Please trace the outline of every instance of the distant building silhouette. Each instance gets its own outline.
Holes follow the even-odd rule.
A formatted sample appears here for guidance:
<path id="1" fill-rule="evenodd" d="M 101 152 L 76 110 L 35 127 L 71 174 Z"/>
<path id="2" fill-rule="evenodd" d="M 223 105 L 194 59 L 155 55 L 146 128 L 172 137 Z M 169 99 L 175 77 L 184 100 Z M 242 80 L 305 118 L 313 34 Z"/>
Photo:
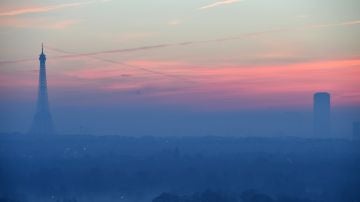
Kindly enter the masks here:
<path id="1" fill-rule="evenodd" d="M 50 113 L 48 97 L 47 87 L 46 70 L 46 56 L 44 53 L 43 44 L 42 47 L 42 51 L 39 57 L 40 65 L 39 78 L 39 82 L 38 93 L 36 111 L 31 128 L 29 133 L 31 134 L 38 135 L 47 135 L 54 134 L 54 130 L 51 113 Z"/>
<path id="2" fill-rule="evenodd" d="M 357 121 L 353 123 L 353 139 L 358 140 L 360 140 L 360 122 L 358 121 Z"/>
<path id="3" fill-rule="evenodd" d="M 315 135 L 324 136 L 329 136 L 330 134 L 330 127 L 331 127 L 330 123 L 331 103 L 331 97 L 329 93 L 325 92 L 319 92 L 314 94 L 313 110 L 314 122 L 314 131 Z"/>

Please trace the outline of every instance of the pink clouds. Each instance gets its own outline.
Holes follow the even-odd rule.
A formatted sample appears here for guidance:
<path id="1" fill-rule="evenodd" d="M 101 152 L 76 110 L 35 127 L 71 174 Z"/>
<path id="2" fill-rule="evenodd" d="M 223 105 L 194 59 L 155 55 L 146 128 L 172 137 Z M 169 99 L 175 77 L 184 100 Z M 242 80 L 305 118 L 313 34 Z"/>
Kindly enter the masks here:
<path id="1" fill-rule="evenodd" d="M 64 4 L 48 6 L 30 7 L 18 8 L 13 10 L 0 12 L 0 16 L 15 16 L 34 13 L 39 13 L 48 12 L 54 10 L 70 7 L 74 7 L 79 6 L 85 4 L 83 3 L 70 3 L 68 4 Z"/>
<path id="2" fill-rule="evenodd" d="M 25 19 L 7 18 L 5 19 L 0 19 L 0 26 L 10 27 L 23 28 L 34 28 L 51 29 L 55 29 L 59 30 L 67 28 L 80 22 L 79 20 L 69 20 L 71 19 L 66 20 L 62 20 L 54 22 L 46 21 L 48 20 L 38 19 Z"/>
<path id="3" fill-rule="evenodd" d="M 331 60 L 307 62 L 293 64 L 268 66 L 219 65 L 215 66 L 194 65 L 179 61 L 149 61 L 143 60 L 126 62 L 129 64 L 141 66 L 165 73 L 179 76 L 194 82 L 190 83 L 163 76 L 132 69 L 123 69 L 116 65 L 112 65 L 105 68 L 89 69 L 66 73 L 67 75 L 100 82 L 106 81 L 102 86 L 103 91 L 112 91 L 145 90 L 150 87 L 152 91 L 143 95 L 149 99 L 153 99 L 159 102 L 169 102 L 175 104 L 187 104 L 200 107 L 208 105 L 213 108 L 219 107 L 232 108 L 244 107 L 299 106 L 311 106 L 311 95 L 317 91 L 330 91 L 333 95 L 335 105 L 360 105 L 360 97 L 359 90 L 360 82 L 357 75 L 360 75 L 360 59 L 347 59 L 345 60 Z M 231 101 L 230 105 L 224 106 L 224 100 Z M 92 82 L 95 86 L 97 82 Z"/>
<path id="4" fill-rule="evenodd" d="M 112 96 L 102 98 L 104 102 L 116 104 L 121 100 L 137 101 L 146 100 L 150 102 L 175 105 L 184 105 L 196 108 L 205 108 L 218 109 L 284 107 L 311 107 L 312 94 L 317 91 L 329 91 L 333 96 L 333 104 L 339 106 L 360 105 L 360 95 L 359 90 L 360 82 L 358 78 L 360 74 L 360 59 L 331 60 L 315 61 L 276 65 L 243 65 L 239 64 L 197 65 L 182 61 L 140 60 L 123 62 L 126 64 L 148 69 L 157 72 L 162 72 L 164 75 L 144 71 L 140 69 L 123 66 L 119 64 L 109 64 L 103 67 L 100 63 L 95 65 L 86 63 L 82 69 L 60 71 L 48 75 L 50 87 L 54 89 L 71 88 L 72 91 L 80 91 L 84 94 L 88 93 L 92 94 L 99 92 L 111 95 Z M 27 76 L 24 71 L 21 75 L 17 74 L 16 78 L 21 78 L 21 82 L 15 85 L 19 87 L 24 86 L 36 88 L 36 77 L 33 73 Z M 15 77 L 11 74 L 3 74 L 0 78 L 3 83 L 10 83 Z M 189 82 L 167 76 L 172 75 L 187 79 Z M 0 88 L 10 88 L 15 86 L 1 85 Z M 119 92 L 135 92 L 129 94 L 124 98 L 125 94 Z M 102 102 L 98 98 L 96 102 Z"/>
<path id="5" fill-rule="evenodd" d="M 62 20 L 64 21 L 60 21 L 55 23 L 51 26 L 50 27 L 54 29 L 64 29 L 68 27 L 76 24 L 80 22 L 81 21 L 75 20 Z"/>
<path id="6" fill-rule="evenodd" d="M 100 1 L 89 1 L 79 2 L 60 4 L 44 6 L 33 6 L 18 8 L 13 9 L 5 11 L 0 12 L 0 17 L 3 16 L 17 16 L 21 15 L 37 13 L 41 13 L 48 12 L 56 10 L 68 8 L 77 7 L 84 5 L 89 4 L 100 2 L 107 2 L 104 0 Z"/>
<path id="7" fill-rule="evenodd" d="M 113 67 L 102 69 L 98 69 L 82 70 L 67 72 L 66 75 L 72 77 L 80 78 L 81 79 L 96 80 L 113 78 L 126 77 L 131 75 L 126 73 L 123 70 L 117 66 L 111 66 Z"/>
<path id="8" fill-rule="evenodd" d="M 207 80 L 202 87 L 201 90 L 211 89 L 215 92 L 224 93 L 224 89 L 226 90 L 225 94 L 230 97 L 239 98 L 238 100 L 251 98 L 255 101 L 264 100 L 258 104 L 270 104 L 271 106 L 278 105 L 282 106 L 287 105 L 307 105 L 311 104 L 311 99 L 305 99 L 311 97 L 312 93 L 316 91 L 330 91 L 334 96 L 334 104 L 360 104 L 360 97 L 355 96 L 344 98 L 341 95 L 359 91 L 360 82 L 356 75 L 360 75 L 360 60 L 357 59 L 353 60 L 326 61 L 303 63 L 291 65 L 255 67 L 242 67 L 244 68 L 231 67 L 225 68 L 223 72 L 219 69 L 209 70 L 205 73 L 212 78 L 211 81 Z"/>
<path id="9" fill-rule="evenodd" d="M 71 25 L 75 24 L 79 22 L 79 20 L 72 19 L 68 19 L 53 21 L 41 19 L 31 18 L 22 18 L 23 15 L 42 13 L 45 13 L 57 10 L 82 6 L 84 5 L 105 2 L 108 0 L 94 0 L 92 1 L 88 1 L 68 3 L 42 6 L 27 6 L 15 8 L 7 8 L 5 7 L 1 9 L 0 14 L 0 26 L 12 27 L 23 28 L 40 28 L 59 29 L 63 29 Z"/>
<path id="10" fill-rule="evenodd" d="M 98 59 L 101 61 L 110 62 L 111 65 L 103 66 L 100 68 L 96 68 L 82 69 L 68 72 L 64 73 L 69 76 L 78 78 L 82 79 L 93 80 L 98 80 L 120 78 L 129 78 L 135 75 L 134 79 L 142 78 L 145 80 L 154 77 L 158 77 L 157 80 L 161 80 L 166 79 L 184 81 L 185 78 L 178 77 L 176 74 L 178 72 L 172 72 L 178 67 L 182 65 L 187 65 L 180 62 L 174 61 L 149 61 L 143 60 L 123 62 L 117 62 L 113 60 L 106 60 Z M 166 68 L 165 70 L 162 68 Z"/>
<path id="11" fill-rule="evenodd" d="M 180 61 L 162 61 L 156 60 L 158 61 L 152 60 L 137 60 L 135 61 L 128 61 L 127 64 L 133 65 L 140 66 L 148 68 L 166 67 L 173 67 L 178 66 L 176 67 L 183 66 L 189 65 L 185 63 Z"/>
<path id="12" fill-rule="evenodd" d="M 15 88 L 32 87 L 36 87 L 36 81 L 33 81 L 34 75 L 32 72 L 24 72 L 18 73 L 20 72 L 12 73 L 7 72 L 3 71 L 0 71 L 0 89 L 10 88 L 15 87 Z"/>

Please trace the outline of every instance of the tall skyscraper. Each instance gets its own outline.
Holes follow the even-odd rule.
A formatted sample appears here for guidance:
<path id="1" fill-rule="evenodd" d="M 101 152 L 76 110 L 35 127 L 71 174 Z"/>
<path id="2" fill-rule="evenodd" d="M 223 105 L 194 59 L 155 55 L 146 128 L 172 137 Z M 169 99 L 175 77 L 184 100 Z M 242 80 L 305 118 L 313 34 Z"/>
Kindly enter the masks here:
<path id="1" fill-rule="evenodd" d="M 322 136 L 329 136 L 331 131 L 330 115 L 331 111 L 331 97 L 329 93 L 325 92 L 319 92 L 314 94 L 313 112 L 314 120 L 314 131 L 315 135 Z"/>
<path id="2" fill-rule="evenodd" d="M 54 134 L 54 130 L 51 113 L 50 113 L 48 97 L 47 87 L 46 70 L 46 56 L 44 53 L 44 49 L 42 44 L 42 49 L 41 53 L 39 57 L 40 64 L 39 77 L 38 96 L 37 101 L 36 111 L 30 131 L 30 134 L 39 135 L 49 135 Z"/>

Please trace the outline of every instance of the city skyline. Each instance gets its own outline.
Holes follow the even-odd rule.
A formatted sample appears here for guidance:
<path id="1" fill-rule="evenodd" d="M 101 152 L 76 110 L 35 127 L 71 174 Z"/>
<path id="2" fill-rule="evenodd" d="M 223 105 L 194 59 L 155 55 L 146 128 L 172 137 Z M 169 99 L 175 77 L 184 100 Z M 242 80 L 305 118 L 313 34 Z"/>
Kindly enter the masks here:
<path id="1" fill-rule="evenodd" d="M 55 117 L 67 131 L 82 131 L 84 127 L 99 134 L 109 127 L 110 133 L 117 133 L 123 129 L 113 120 L 124 120 L 127 116 L 146 117 L 153 113 L 157 121 L 153 129 L 177 123 L 163 117 L 170 116 L 177 120 L 188 116 L 195 117 L 202 113 L 223 114 L 237 112 L 244 114 L 252 112 L 260 113 L 259 117 L 267 117 L 270 110 L 286 113 L 295 111 L 303 121 L 312 121 L 307 113 L 312 111 L 312 93 L 323 91 L 331 93 L 334 111 L 347 110 L 345 118 L 338 131 L 342 131 L 346 124 L 359 119 L 360 101 L 358 74 L 360 74 L 359 41 L 355 39 L 360 31 L 360 16 L 355 8 L 360 5 L 358 1 L 298 1 L 292 2 L 277 0 L 263 2 L 258 0 L 236 1 L 208 1 L 172 3 L 160 1 L 149 8 L 147 1 L 58 1 L 48 2 L 36 0 L 24 2 L 3 1 L 0 11 L 1 50 L 0 63 L 0 94 L 2 98 L 0 105 L 1 113 L 12 116 L 0 118 L 6 123 L 0 131 L 4 132 L 23 131 L 31 124 L 27 121 L 34 112 L 32 107 L 36 99 L 37 59 L 35 55 L 38 46 L 42 41 L 47 49 L 50 98 Z M 65 115 L 74 113 L 74 120 L 82 120 L 82 128 L 67 120 Z M 94 129 L 95 125 L 101 125 L 101 129 Z M 277 115 L 279 122 L 283 115 Z M 272 131 L 280 131 L 275 126 Z M 195 131 L 202 131 L 201 127 Z"/>
<path id="2" fill-rule="evenodd" d="M 354 0 L 155 0 L 28 0 L 24 1 L 0 0 L 0 202 L 83 202 L 96 201 L 119 202 L 338 202 L 359 202 L 360 166 L 360 0 Z"/>

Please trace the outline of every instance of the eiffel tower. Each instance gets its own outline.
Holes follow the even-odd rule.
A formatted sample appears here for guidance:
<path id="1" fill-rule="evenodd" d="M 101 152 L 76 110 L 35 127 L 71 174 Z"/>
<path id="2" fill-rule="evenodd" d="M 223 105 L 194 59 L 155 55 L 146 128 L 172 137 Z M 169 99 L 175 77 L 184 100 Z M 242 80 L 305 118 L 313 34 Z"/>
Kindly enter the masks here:
<path id="1" fill-rule="evenodd" d="M 38 95 L 37 102 L 36 111 L 31 128 L 29 132 L 30 134 L 37 135 L 51 135 L 55 133 L 52 118 L 49 107 L 48 94 L 47 90 L 46 67 L 46 56 L 44 53 L 44 49 L 42 44 L 42 48 L 41 53 L 39 57 L 40 65 L 39 78 Z"/>

